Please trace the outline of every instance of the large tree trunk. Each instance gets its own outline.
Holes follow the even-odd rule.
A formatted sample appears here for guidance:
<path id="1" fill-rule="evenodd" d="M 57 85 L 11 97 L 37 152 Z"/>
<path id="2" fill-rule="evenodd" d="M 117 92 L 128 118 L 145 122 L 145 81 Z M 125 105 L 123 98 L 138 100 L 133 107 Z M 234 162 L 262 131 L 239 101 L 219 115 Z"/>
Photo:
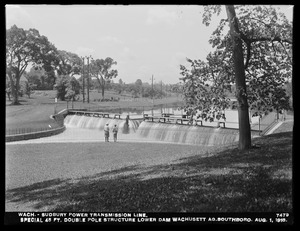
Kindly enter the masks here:
<path id="1" fill-rule="evenodd" d="M 19 96 L 19 82 L 20 78 L 18 78 L 18 76 L 15 77 L 16 79 L 15 83 L 11 78 L 11 83 L 12 97 L 13 97 L 11 105 L 18 105 L 20 104 L 18 96 Z"/>
<path id="2" fill-rule="evenodd" d="M 240 37 L 240 33 L 238 23 L 238 21 L 236 17 L 235 10 L 233 5 L 227 5 L 226 8 L 227 16 L 229 21 L 230 29 L 230 33 L 233 44 L 233 53 L 234 67 L 236 86 L 236 97 L 238 102 L 239 132 L 239 150 L 245 150 L 251 148 L 251 133 L 249 119 L 249 114 L 247 98 L 245 77 L 244 60 L 243 54 L 242 41 Z"/>
<path id="3" fill-rule="evenodd" d="M 104 99 L 105 85 L 105 81 L 103 77 L 101 77 L 101 83 L 102 95 L 102 99 Z"/>
<path id="4" fill-rule="evenodd" d="M 11 96 L 11 92 L 6 92 L 7 96 L 9 100 L 10 101 L 11 101 L 11 97 L 9 96 Z"/>
<path id="5" fill-rule="evenodd" d="M 102 98 L 104 99 L 105 86 L 104 83 L 101 87 L 102 91 Z"/>
<path id="6" fill-rule="evenodd" d="M 101 89 L 102 95 L 102 99 L 104 99 L 105 84 L 105 82 L 102 76 L 100 77 L 101 78 L 97 77 L 97 80 Z"/>

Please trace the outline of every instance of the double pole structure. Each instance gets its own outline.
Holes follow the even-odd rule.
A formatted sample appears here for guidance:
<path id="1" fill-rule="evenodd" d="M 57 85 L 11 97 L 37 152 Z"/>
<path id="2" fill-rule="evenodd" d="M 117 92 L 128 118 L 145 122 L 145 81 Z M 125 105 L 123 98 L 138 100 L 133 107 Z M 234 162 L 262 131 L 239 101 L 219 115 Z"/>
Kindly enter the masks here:
<path id="1" fill-rule="evenodd" d="M 82 72 L 83 89 L 83 102 L 85 102 L 85 82 L 84 71 L 84 67 L 85 59 L 87 59 L 88 70 L 87 77 L 87 101 L 89 104 L 89 93 L 90 85 L 89 78 L 90 72 L 89 63 L 91 58 L 91 60 L 93 59 L 90 54 L 90 56 L 81 57 L 83 61 Z"/>
<path id="2" fill-rule="evenodd" d="M 153 73 L 152 75 L 152 90 L 151 94 L 152 102 L 152 117 L 153 115 L 154 100 L 153 95 L 154 95 L 153 82 L 154 78 L 153 77 Z"/>

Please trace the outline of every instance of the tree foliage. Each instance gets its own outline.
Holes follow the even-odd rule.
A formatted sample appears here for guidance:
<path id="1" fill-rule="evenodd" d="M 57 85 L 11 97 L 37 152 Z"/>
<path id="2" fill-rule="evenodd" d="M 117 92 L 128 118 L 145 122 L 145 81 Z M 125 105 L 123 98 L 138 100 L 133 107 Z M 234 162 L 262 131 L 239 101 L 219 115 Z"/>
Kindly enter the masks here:
<path id="1" fill-rule="evenodd" d="M 56 80 L 55 74 L 53 74 L 50 72 L 47 73 L 44 68 L 40 68 L 32 67 L 28 73 L 26 73 L 26 77 L 30 84 L 37 90 L 52 90 L 55 83 L 55 78 Z"/>
<path id="2" fill-rule="evenodd" d="M 104 98 L 105 87 L 107 83 L 111 81 L 112 79 L 117 77 L 118 73 L 119 72 L 115 69 L 112 69 L 112 66 L 117 64 L 117 62 L 112 59 L 113 58 L 108 57 L 104 59 L 100 59 L 92 60 L 91 65 L 91 72 L 93 76 L 95 76 L 102 90 L 102 98 Z"/>
<path id="3" fill-rule="evenodd" d="M 263 114 L 273 110 L 289 109 L 288 98 L 283 89 L 286 81 L 292 77 L 292 26 L 283 13 L 277 12 L 276 8 L 269 6 L 244 6 L 240 5 L 235 7 L 239 21 L 240 34 L 239 35 L 243 43 L 245 75 L 247 87 L 247 96 L 250 109 L 255 112 L 253 115 Z M 214 32 L 211 38 L 210 42 L 223 57 L 227 60 L 224 64 L 226 70 L 233 75 L 232 65 L 230 61 L 232 50 L 232 45 L 228 34 L 222 37 L 221 35 L 228 20 L 222 19 L 218 27 Z"/>
<path id="4" fill-rule="evenodd" d="M 198 60 L 194 60 L 187 59 L 192 69 L 188 69 L 182 65 L 180 66 L 183 84 L 183 93 L 185 101 L 185 109 L 189 115 L 193 116 L 197 114 L 197 116 L 207 121 L 208 120 L 212 122 L 215 118 L 219 119 L 221 118 L 225 119 L 224 111 L 229 105 L 229 100 L 230 99 L 226 98 L 225 91 L 226 89 L 219 80 L 222 72 L 216 68 L 214 69 L 211 68 L 208 63 Z"/>
<path id="5" fill-rule="evenodd" d="M 29 99 L 32 93 L 33 93 L 34 85 L 30 83 L 28 82 L 30 81 L 25 81 L 22 87 L 23 87 L 23 91 L 25 95 L 26 94 L 28 97 Z"/>
<path id="6" fill-rule="evenodd" d="M 141 80 L 142 79 L 137 79 L 134 85 L 133 92 L 132 92 L 134 96 L 134 97 L 143 96 L 143 84 Z"/>
<path id="7" fill-rule="evenodd" d="M 270 111 L 275 110 L 290 109 L 289 98 L 285 90 L 284 83 L 292 77 L 292 24 L 286 19 L 285 15 L 279 12 L 273 6 L 240 6 L 226 6 L 227 13 L 228 17 L 221 19 L 219 24 L 212 34 L 209 41 L 215 50 L 208 55 L 206 61 L 198 60 L 191 60 L 187 59 L 191 67 L 190 69 L 182 65 L 180 69 L 183 76 L 184 86 L 184 97 L 186 104 L 185 109 L 192 114 L 196 110 L 200 110 L 205 119 L 213 120 L 215 116 L 220 117 L 224 108 L 229 103 L 224 94 L 224 89 L 231 90 L 234 83 L 236 85 L 235 94 L 237 99 L 239 112 L 239 118 L 243 110 L 243 118 L 239 119 L 240 135 L 241 133 L 241 127 L 249 127 L 248 106 L 253 113 L 253 116 L 261 115 Z M 209 26 L 211 18 L 215 14 L 219 14 L 221 10 L 221 5 L 204 6 L 203 23 Z M 226 27 L 231 29 L 226 31 Z M 211 115 L 207 118 L 207 113 Z M 239 57 L 235 55 L 239 53 Z"/>
<path id="8" fill-rule="evenodd" d="M 76 101 L 77 97 L 80 93 L 80 89 L 81 89 L 79 82 L 77 81 L 75 77 L 70 77 L 68 83 L 67 81 L 67 86 L 66 91 L 65 98 L 69 100 Z"/>
<path id="9" fill-rule="evenodd" d="M 80 74 L 82 69 L 82 61 L 80 57 L 77 54 L 70 52 L 62 50 L 59 50 L 58 52 L 58 56 L 56 62 L 56 70 L 59 76 L 60 75 L 67 75 L 72 76 L 76 74 Z"/>
<path id="10" fill-rule="evenodd" d="M 18 96 L 18 92 L 20 89 L 20 79 L 22 75 L 26 69 L 29 63 L 33 63 L 33 65 L 38 66 L 44 66 L 50 69 L 53 67 L 52 59 L 56 50 L 55 46 L 48 41 L 47 37 L 43 36 L 39 34 L 38 30 L 34 29 L 25 30 L 14 25 L 6 31 L 6 73 L 9 78 L 11 87 L 11 91 L 13 96 L 13 100 L 12 104 L 19 104 Z"/>
<path id="11" fill-rule="evenodd" d="M 54 86 L 57 91 L 57 98 L 63 101 L 65 100 L 67 92 L 69 81 L 70 77 L 66 75 L 61 75 L 57 77 L 56 82 Z"/>
<path id="12" fill-rule="evenodd" d="M 284 14 L 278 12 L 274 7 L 260 6 L 244 6 L 240 5 L 235 7 L 240 30 L 239 38 L 242 40 L 245 72 L 245 77 L 247 88 L 246 94 L 249 106 L 253 112 L 253 116 L 260 115 L 273 110 L 289 109 L 289 98 L 285 91 L 284 86 L 287 80 L 291 78 L 292 72 L 292 26 L 286 18 Z M 235 85 L 234 70 L 234 66 L 232 54 L 233 50 L 233 46 L 228 30 L 228 19 L 221 19 L 218 26 L 213 32 L 209 41 L 215 50 L 208 55 L 206 61 L 198 60 L 191 60 L 187 59 L 192 68 L 181 66 L 181 73 L 183 76 L 185 97 L 187 104 L 187 110 L 192 110 L 189 108 L 202 109 L 208 107 L 206 111 L 221 111 L 227 102 L 224 92 L 225 89 L 231 90 L 230 86 Z M 220 12 L 221 6 L 206 6 L 203 16 L 203 23 L 209 25 L 212 15 Z M 209 105 L 222 105 L 220 108 Z M 189 90 L 196 90 L 193 94 Z M 216 102 L 211 102 L 213 98 Z M 239 89 L 235 92 L 236 95 Z"/>
<path id="13" fill-rule="evenodd" d="M 67 75 L 61 75 L 57 77 L 56 81 L 55 88 L 57 91 L 57 98 L 63 101 L 67 99 L 68 100 L 76 101 L 77 100 L 77 96 L 81 93 L 80 92 L 81 87 L 79 82 L 75 77 L 71 77 Z"/>
<path id="14" fill-rule="evenodd" d="M 10 102 L 11 100 L 11 83 L 8 77 L 8 75 L 6 75 L 6 86 L 5 91 L 7 96 L 9 100 Z"/>

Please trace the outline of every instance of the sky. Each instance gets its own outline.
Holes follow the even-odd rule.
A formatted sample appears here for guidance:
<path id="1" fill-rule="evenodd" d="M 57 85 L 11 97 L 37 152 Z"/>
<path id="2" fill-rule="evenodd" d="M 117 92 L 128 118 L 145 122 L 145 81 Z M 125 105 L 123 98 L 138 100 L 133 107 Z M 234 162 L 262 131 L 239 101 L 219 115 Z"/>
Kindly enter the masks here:
<path id="1" fill-rule="evenodd" d="M 227 18 L 224 6 L 219 16 L 214 16 L 210 26 L 206 27 L 202 22 L 203 6 L 199 5 L 77 5 L 44 5 L 6 5 L 6 25 L 7 29 L 14 25 L 24 29 L 35 28 L 60 50 L 68 51 L 81 56 L 91 56 L 95 59 L 113 58 L 118 64 L 113 67 L 118 70 L 117 82 L 120 78 L 124 83 L 132 83 L 139 79 L 143 82 L 151 82 L 152 74 L 155 82 L 159 83 L 161 81 L 166 84 L 179 82 L 180 74 L 180 64 L 187 65 L 186 58 L 204 60 L 209 52 L 213 50 L 208 41 L 212 33 L 217 26 L 221 18 Z M 288 5 L 280 5 L 280 10 L 285 13 L 288 19 L 292 21 L 293 7 Z"/>

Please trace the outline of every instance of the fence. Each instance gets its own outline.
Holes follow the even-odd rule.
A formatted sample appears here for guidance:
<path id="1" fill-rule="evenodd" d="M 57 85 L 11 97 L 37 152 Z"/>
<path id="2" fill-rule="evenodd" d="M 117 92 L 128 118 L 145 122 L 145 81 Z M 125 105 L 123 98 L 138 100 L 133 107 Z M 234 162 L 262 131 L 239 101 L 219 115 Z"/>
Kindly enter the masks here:
<path id="1" fill-rule="evenodd" d="M 107 107 L 103 106 L 88 105 L 84 106 L 80 105 L 78 106 L 70 107 L 67 109 L 82 110 L 97 112 L 101 112 L 120 113 L 118 114 L 126 113 L 130 115 L 131 113 L 138 114 L 142 114 L 147 111 L 148 114 L 150 110 L 151 111 L 158 111 L 158 110 L 162 113 L 167 113 L 170 108 L 173 108 L 174 110 L 178 109 L 179 106 L 171 106 L 167 104 L 161 104 L 163 105 L 149 106 L 132 106 L 128 107 L 112 106 Z"/>

